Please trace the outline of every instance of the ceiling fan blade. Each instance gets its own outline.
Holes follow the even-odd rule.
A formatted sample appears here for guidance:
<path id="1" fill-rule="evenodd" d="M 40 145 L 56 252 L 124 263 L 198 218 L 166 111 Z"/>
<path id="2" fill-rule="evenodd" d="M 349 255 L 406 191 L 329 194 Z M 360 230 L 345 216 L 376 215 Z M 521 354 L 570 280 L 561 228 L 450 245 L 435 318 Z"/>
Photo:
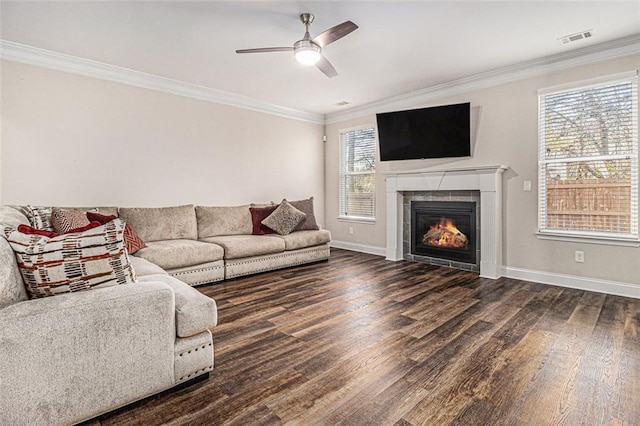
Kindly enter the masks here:
<path id="1" fill-rule="evenodd" d="M 256 53 L 275 52 L 286 51 L 290 52 L 293 51 L 293 47 L 272 47 L 270 48 L 262 48 L 244 49 L 236 50 L 236 53 L 240 54 L 243 53 Z"/>
<path id="2" fill-rule="evenodd" d="M 319 61 L 315 64 L 318 69 L 324 73 L 327 77 L 332 78 L 338 75 L 337 71 L 336 70 L 330 62 L 323 56 L 322 56 Z"/>
<path id="3" fill-rule="evenodd" d="M 351 21 L 346 21 L 327 30 L 315 37 L 312 41 L 322 47 L 327 45 L 340 39 L 349 34 L 358 28 L 356 24 Z"/>

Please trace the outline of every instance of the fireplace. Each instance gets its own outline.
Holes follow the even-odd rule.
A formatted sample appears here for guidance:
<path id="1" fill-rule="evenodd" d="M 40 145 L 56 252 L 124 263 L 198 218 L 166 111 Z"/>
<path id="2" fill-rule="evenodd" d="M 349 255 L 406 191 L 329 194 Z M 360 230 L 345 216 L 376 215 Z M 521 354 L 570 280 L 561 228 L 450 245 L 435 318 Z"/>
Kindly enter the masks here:
<path id="1" fill-rule="evenodd" d="M 405 227 L 404 218 L 410 215 L 409 206 L 403 207 L 406 195 L 418 191 L 475 191 L 479 193 L 477 225 L 477 247 L 480 254 L 476 259 L 480 276 L 493 279 L 499 278 L 502 273 L 502 175 L 510 167 L 502 165 L 494 166 L 479 166 L 464 168 L 450 168 L 446 170 L 402 171 L 385 173 L 386 181 L 387 238 L 386 259 L 397 261 L 417 256 L 410 255 L 410 226 Z M 470 265 L 463 262 L 462 266 Z M 405 231 L 407 242 L 405 246 Z"/>
<path id="2" fill-rule="evenodd" d="M 476 265 L 476 202 L 430 201 L 411 201 L 411 254 L 431 258 L 442 259 Z"/>

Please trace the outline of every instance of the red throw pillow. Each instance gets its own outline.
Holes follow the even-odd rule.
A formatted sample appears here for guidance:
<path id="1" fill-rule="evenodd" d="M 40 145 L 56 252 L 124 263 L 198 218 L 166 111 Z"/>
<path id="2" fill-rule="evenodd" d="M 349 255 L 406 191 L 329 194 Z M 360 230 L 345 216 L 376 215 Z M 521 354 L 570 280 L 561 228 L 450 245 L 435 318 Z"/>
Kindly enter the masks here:
<path id="1" fill-rule="evenodd" d="M 55 232 L 43 229 L 39 229 L 26 225 L 22 224 L 17 227 L 18 232 L 25 234 L 34 235 L 38 235 L 47 237 L 52 238 L 57 237 L 59 234 Z"/>
<path id="2" fill-rule="evenodd" d="M 101 223 L 101 224 L 105 224 L 117 218 L 115 215 L 104 215 L 99 213 L 93 212 L 86 212 L 87 219 L 90 221 L 97 221 Z"/>
<path id="3" fill-rule="evenodd" d="M 275 232 L 269 228 L 261 223 L 265 219 L 279 206 L 274 204 L 273 206 L 261 207 L 250 207 L 250 210 L 252 218 L 253 229 L 252 234 L 255 235 L 261 235 L 272 234 Z"/>
<path id="4" fill-rule="evenodd" d="M 129 254 L 133 254 L 139 250 L 143 248 L 147 247 L 146 243 L 138 236 L 130 225 L 126 222 L 124 230 L 124 238 L 126 249 Z M 91 221 L 96 221 L 101 224 L 105 224 L 117 218 L 115 215 L 103 215 L 98 213 L 92 212 L 86 212 L 87 219 Z"/>
<path id="5" fill-rule="evenodd" d="M 53 238 L 63 234 L 67 234 L 81 232 L 95 228 L 102 225 L 99 221 L 93 221 L 88 224 L 84 226 L 78 228 L 72 229 L 66 232 L 60 234 L 52 231 L 46 231 L 48 230 L 34 228 L 30 226 L 22 224 L 18 226 L 17 230 L 23 234 L 34 235 L 38 235 Z"/>

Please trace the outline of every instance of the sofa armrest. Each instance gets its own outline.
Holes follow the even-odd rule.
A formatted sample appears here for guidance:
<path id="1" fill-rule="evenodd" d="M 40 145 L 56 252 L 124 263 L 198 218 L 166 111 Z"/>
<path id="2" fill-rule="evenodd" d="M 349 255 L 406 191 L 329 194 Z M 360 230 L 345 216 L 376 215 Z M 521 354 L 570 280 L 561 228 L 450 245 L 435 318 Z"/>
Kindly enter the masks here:
<path id="1" fill-rule="evenodd" d="M 66 424 L 84 420 L 172 386 L 175 381 L 173 363 L 175 334 L 174 291 L 161 281 L 116 286 L 20 302 L 0 309 L 0 424 Z"/>
<path id="2" fill-rule="evenodd" d="M 176 333 L 178 337 L 190 337 L 211 329 L 217 325 L 217 306 L 215 300 L 201 293 L 196 289 L 177 279 L 168 275 L 151 275 L 138 278 L 143 283 L 158 281 L 164 282 L 172 288 L 175 294 L 176 326 Z"/>

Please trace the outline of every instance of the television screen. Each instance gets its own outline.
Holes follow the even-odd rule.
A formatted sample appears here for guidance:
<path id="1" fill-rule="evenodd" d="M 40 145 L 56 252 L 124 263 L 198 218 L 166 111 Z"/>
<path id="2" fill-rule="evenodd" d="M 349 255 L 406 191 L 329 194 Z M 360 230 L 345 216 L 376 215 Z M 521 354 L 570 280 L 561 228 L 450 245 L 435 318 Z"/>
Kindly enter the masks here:
<path id="1" fill-rule="evenodd" d="M 381 161 L 417 159 L 459 157 L 471 156 L 470 129 L 470 103 L 458 104 L 376 114 Z"/>

